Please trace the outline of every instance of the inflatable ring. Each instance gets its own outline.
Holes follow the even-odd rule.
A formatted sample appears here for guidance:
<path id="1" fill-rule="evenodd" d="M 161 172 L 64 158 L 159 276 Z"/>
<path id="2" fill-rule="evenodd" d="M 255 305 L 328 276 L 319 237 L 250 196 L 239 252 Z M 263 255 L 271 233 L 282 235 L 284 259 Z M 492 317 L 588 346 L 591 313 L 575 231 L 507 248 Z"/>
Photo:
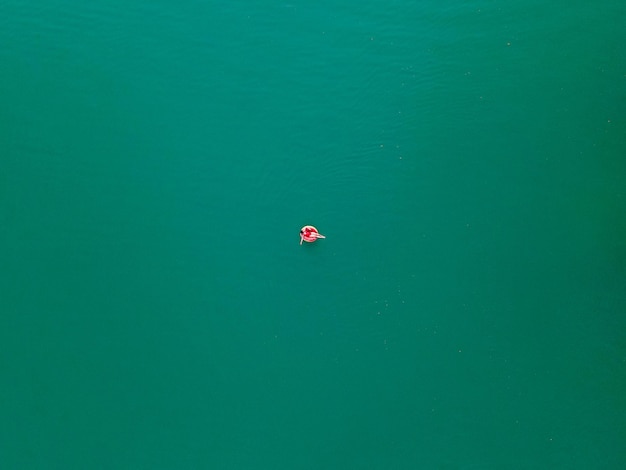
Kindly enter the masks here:
<path id="1" fill-rule="evenodd" d="M 322 239 L 326 237 L 319 233 L 317 229 L 313 226 L 309 225 L 305 225 L 300 231 L 300 245 L 304 241 L 311 243 L 315 242 L 318 239 Z"/>

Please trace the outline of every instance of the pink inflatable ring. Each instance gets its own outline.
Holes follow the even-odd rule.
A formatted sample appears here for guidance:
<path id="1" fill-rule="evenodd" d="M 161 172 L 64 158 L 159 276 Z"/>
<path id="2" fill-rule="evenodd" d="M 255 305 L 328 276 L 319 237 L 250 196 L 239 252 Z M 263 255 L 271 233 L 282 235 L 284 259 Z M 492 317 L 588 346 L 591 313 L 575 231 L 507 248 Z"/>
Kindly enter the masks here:
<path id="1" fill-rule="evenodd" d="M 310 225 L 305 225 L 300 231 L 300 245 L 302 245 L 302 242 L 305 241 L 310 243 L 314 242 L 318 239 L 322 239 L 326 237 L 320 234 L 315 227 Z"/>

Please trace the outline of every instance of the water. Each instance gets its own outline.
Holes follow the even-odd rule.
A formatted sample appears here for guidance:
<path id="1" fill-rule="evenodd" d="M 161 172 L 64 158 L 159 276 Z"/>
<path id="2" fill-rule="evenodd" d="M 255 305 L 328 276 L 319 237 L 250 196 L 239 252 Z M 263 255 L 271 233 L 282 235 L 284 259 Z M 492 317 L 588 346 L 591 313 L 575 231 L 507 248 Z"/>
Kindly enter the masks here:
<path id="1" fill-rule="evenodd" d="M 624 468 L 626 263 L 624 90 L 626 83 L 622 3 L 608 0 L 594 5 L 578 2 L 290 2 L 82 3 L 67 1 L 0 3 L 0 143 L 0 238 L 5 249 L 0 256 L 0 463 L 3 468 L 438 469 Z M 299 228 L 314 224 L 327 239 L 299 247 Z"/>

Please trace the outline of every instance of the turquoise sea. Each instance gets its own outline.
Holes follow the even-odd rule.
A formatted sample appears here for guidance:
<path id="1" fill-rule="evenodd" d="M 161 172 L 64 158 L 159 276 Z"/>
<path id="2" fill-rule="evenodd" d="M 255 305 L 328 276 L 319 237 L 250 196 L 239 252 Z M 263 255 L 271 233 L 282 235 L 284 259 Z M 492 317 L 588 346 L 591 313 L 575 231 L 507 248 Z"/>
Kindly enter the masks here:
<path id="1" fill-rule="evenodd" d="M 0 469 L 413 470 L 624 469 L 626 461 L 626 2 L 614 0 L 354 1 L 148 1 L 0 0 Z M 314 224 L 327 239 L 299 246 L 299 229 Z"/>

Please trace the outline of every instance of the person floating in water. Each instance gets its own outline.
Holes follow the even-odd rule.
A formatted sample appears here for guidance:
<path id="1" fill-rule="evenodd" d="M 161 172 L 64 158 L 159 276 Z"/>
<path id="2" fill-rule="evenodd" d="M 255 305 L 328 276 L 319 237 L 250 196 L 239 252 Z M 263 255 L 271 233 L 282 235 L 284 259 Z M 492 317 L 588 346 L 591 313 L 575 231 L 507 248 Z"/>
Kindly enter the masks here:
<path id="1" fill-rule="evenodd" d="M 303 241 L 310 242 L 310 243 L 314 242 L 318 239 L 326 238 L 324 235 L 320 234 L 316 228 L 310 225 L 305 225 L 300 231 L 300 244 L 301 246 Z"/>

